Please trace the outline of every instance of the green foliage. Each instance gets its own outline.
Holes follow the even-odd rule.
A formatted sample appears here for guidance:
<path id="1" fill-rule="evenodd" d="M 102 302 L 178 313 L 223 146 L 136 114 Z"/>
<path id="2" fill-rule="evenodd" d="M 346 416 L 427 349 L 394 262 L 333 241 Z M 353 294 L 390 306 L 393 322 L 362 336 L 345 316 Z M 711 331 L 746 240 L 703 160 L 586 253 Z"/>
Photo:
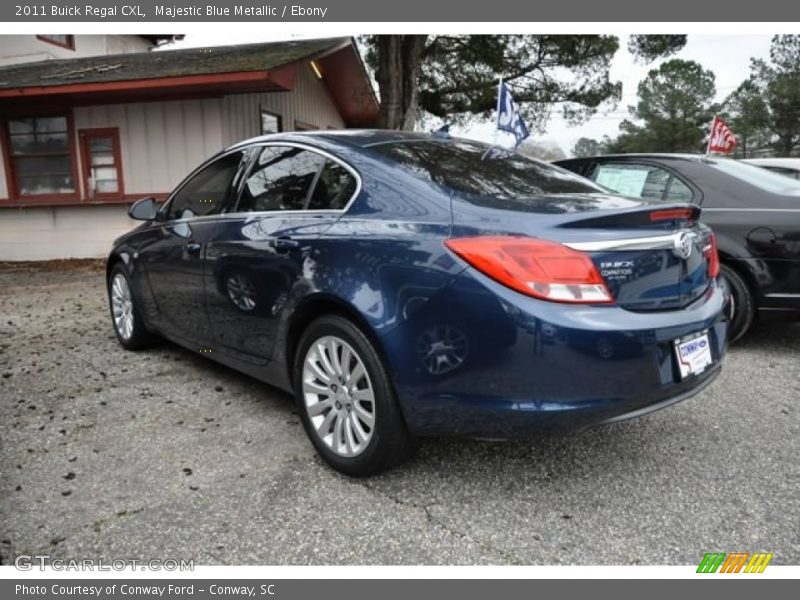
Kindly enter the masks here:
<path id="1" fill-rule="evenodd" d="M 582 137 L 577 140 L 572 150 L 572 155 L 577 158 L 596 156 L 603 153 L 603 146 L 602 142 L 591 138 Z"/>
<path id="2" fill-rule="evenodd" d="M 687 35 L 630 35 L 628 42 L 628 50 L 635 58 L 637 62 L 650 62 L 658 58 L 669 56 L 679 51 L 686 45 L 687 39 Z"/>
<path id="3" fill-rule="evenodd" d="M 549 162 L 566 158 L 565 153 L 559 145 L 553 142 L 547 141 L 538 141 L 527 139 L 519 148 L 519 152 L 524 155 Z"/>
<path id="4" fill-rule="evenodd" d="M 381 108 L 378 126 L 390 128 L 410 128 L 421 112 L 453 122 L 464 122 L 476 116 L 487 117 L 496 109 L 498 80 L 502 77 L 511 87 L 522 115 L 531 131 L 543 131 L 553 112 L 558 111 L 568 122 L 576 124 L 586 121 L 601 105 L 615 106 L 620 98 L 621 84 L 610 80 L 609 72 L 611 60 L 620 47 L 618 37 L 609 35 L 474 35 L 384 36 L 370 35 L 359 38 L 367 65 L 371 68 L 379 87 Z M 630 47 L 639 60 L 649 60 L 675 52 L 685 44 L 686 36 L 642 36 L 631 36 Z"/>
<path id="5" fill-rule="evenodd" d="M 602 103 L 619 101 L 620 84 L 609 79 L 610 63 L 619 46 L 616 36 L 588 35 L 474 35 L 469 36 L 431 36 L 423 54 L 423 64 L 420 85 L 420 107 L 430 114 L 453 121 L 462 121 L 473 115 L 489 116 L 496 108 L 498 79 L 502 77 L 511 88 L 522 115 L 531 130 L 543 130 L 553 110 L 559 110 L 568 121 L 575 123 L 584 122 Z"/>
<path id="6" fill-rule="evenodd" d="M 770 117 L 768 106 L 757 83 L 752 79 L 747 79 L 725 99 L 720 113 L 734 132 L 737 138 L 736 156 L 744 158 L 756 155 L 770 144 L 771 134 L 769 121 Z"/>
<path id="7" fill-rule="evenodd" d="M 619 136 L 605 145 L 606 152 L 695 151 L 702 150 L 702 139 L 713 114 L 720 114 L 727 121 L 737 138 L 736 155 L 741 156 L 762 155 L 767 152 L 780 156 L 800 156 L 800 35 L 777 35 L 772 38 L 769 60 L 751 60 L 751 75 L 717 107 L 712 102 L 714 91 L 714 75 L 696 63 L 672 59 L 651 72 L 639 87 L 639 102 L 630 110 L 634 120 L 622 121 Z M 656 50 L 661 42 L 632 39 L 628 44 L 632 52 L 646 57 L 648 45 Z"/>
<path id="8" fill-rule="evenodd" d="M 768 114 L 766 127 L 773 137 L 771 145 L 774 152 L 780 156 L 800 155 L 800 35 L 779 35 L 772 38 L 769 62 L 761 60 L 752 60 L 751 65 L 751 79 L 759 91 L 766 105 Z"/>
<path id="9" fill-rule="evenodd" d="M 638 103 L 630 108 L 631 116 L 637 121 L 625 120 L 620 124 L 620 136 L 609 145 L 613 152 L 697 152 L 702 149 L 705 130 L 717 107 L 712 103 L 715 95 L 715 75 L 709 70 L 705 70 L 699 63 L 678 59 L 672 59 L 651 70 L 638 87 Z"/>
<path id="10" fill-rule="evenodd" d="M 532 131 L 542 131 L 554 111 L 558 111 L 571 123 L 585 122 L 604 102 L 613 105 L 620 99 L 620 83 L 611 81 L 609 76 L 610 62 L 620 46 L 617 36 L 596 35 L 432 35 L 424 37 L 424 46 L 418 58 L 418 76 L 414 76 L 415 53 L 407 51 L 411 36 L 395 36 L 397 43 L 387 43 L 388 36 L 364 36 L 359 39 L 367 64 L 376 75 L 383 115 L 381 126 L 392 128 L 406 127 L 410 113 L 416 115 L 419 111 L 454 122 L 464 122 L 476 116 L 487 117 L 496 109 L 498 80 L 502 77 L 511 87 L 521 113 Z"/>

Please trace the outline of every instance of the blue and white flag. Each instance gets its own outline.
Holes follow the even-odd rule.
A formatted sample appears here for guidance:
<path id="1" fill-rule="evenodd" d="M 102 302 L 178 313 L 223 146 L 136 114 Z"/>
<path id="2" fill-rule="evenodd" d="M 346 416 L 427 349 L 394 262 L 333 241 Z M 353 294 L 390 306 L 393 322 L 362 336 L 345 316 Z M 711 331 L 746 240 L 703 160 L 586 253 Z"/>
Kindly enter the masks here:
<path id="1" fill-rule="evenodd" d="M 529 132 L 521 117 L 517 111 L 510 89 L 505 83 L 501 83 L 499 87 L 497 129 L 514 134 L 517 147 L 526 138 L 529 136 Z"/>

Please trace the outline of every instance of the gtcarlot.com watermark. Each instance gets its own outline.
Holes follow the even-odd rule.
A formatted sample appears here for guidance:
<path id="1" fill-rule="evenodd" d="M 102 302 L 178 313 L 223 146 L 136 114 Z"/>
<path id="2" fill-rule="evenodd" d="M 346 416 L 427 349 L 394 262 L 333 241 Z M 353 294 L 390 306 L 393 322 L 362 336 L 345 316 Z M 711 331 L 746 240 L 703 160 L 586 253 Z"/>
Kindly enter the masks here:
<path id="1" fill-rule="evenodd" d="M 154 571 L 194 571 L 194 559 L 154 559 L 148 560 L 128 559 L 96 560 L 92 559 L 70 560 L 55 558 L 45 554 L 38 554 L 34 555 L 20 555 L 15 558 L 14 563 L 15 568 L 22 571 L 40 570 L 67 571 Z"/>

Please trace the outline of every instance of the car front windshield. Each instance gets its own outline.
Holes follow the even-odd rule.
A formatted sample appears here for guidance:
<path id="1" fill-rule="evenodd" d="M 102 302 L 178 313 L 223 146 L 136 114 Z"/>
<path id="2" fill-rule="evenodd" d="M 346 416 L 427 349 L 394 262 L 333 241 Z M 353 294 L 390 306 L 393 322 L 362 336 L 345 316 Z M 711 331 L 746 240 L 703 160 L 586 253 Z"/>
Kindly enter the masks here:
<path id="1" fill-rule="evenodd" d="M 592 182 L 562 168 L 540 161 L 528 158 L 518 153 L 502 148 L 465 140 L 439 141 L 431 140 L 382 144 L 371 147 L 371 149 L 392 160 L 416 175 L 457 192 L 474 197 L 491 197 L 513 202 L 519 202 L 532 197 L 555 194 L 575 194 L 608 193 L 605 189 Z"/>
<path id="2" fill-rule="evenodd" d="M 776 194 L 783 195 L 800 196 L 800 184 L 785 176 L 757 166 L 730 159 L 705 159 L 708 165 L 720 171 L 765 191 Z"/>

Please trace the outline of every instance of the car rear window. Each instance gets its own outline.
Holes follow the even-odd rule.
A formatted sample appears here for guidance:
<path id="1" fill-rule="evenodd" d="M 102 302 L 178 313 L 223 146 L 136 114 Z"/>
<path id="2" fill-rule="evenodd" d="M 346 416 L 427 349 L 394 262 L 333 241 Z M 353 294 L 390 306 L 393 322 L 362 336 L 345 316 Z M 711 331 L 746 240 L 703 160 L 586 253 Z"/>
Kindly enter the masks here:
<path id="1" fill-rule="evenodd" d="M 602 193 L 607 191 L 592 182 L 562 168 L 529 158 L 506 149 L 470 141 L 425 141 L 391 143 L 372 146 L 372 150 L 397 163 L 403 168 L 417 176 L 464 195 L 473 203 L 482 204 L 481 198 L 493 199 L 485 204 L 498 205 L 492 200 L 505 200 L 509 205 L 524 204 L 530 198 L 553 194 Z"/>
<path id="2" fill-rule="evenodd" d="M 765 191 L 782 195 L 800 196 L 800 185 L 783 175 L 775 173 L 757 166 L 730 159 L 705 159 L 710 166 L 720 171 Z"/>
<path id="3" fill-rule="evenodd" d="M 796 179 L 800 179 L 800 170 L 777 166 L 767 165 L 756 165 L 766 169 L 773 172 Z"/>

